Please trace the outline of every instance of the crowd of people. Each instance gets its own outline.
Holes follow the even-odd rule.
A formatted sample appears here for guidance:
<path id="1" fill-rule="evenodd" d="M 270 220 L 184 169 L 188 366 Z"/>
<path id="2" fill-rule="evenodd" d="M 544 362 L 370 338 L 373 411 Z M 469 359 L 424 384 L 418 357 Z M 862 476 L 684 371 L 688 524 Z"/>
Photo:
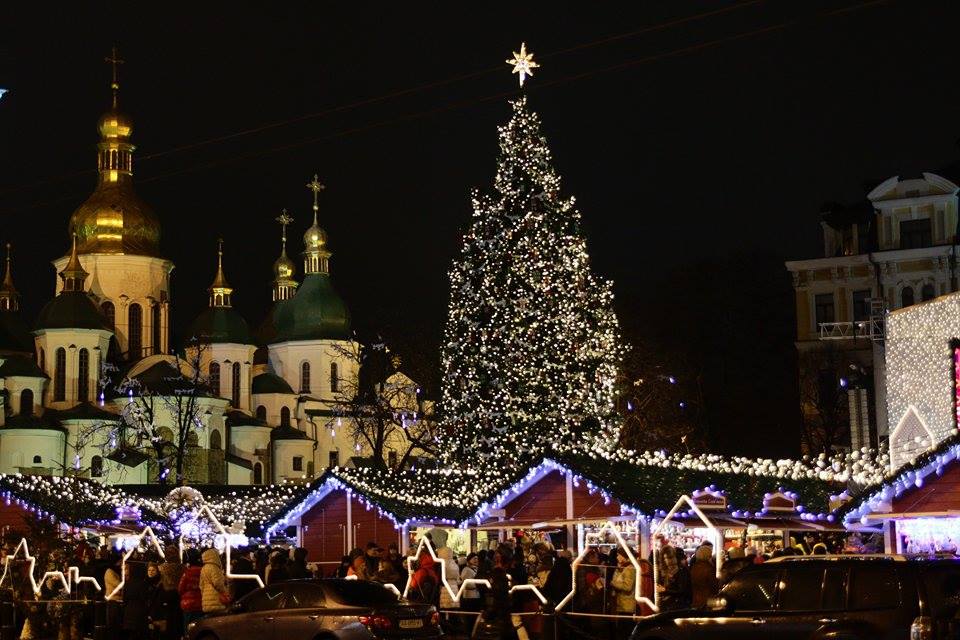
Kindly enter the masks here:
<path id="1" fill-rule="evenodd" d="M 291 579 L 334 577 L 372 581 L 391 586 L 412 601 L 433 604 L 441 610 L 447 630 L 458 636 L 467 633 L 477 617 L 506 625 L 521 638 L 551 638 L 554 624 L 566 624 L 579 635 L 613 637 L 628 632 L 634 616 L 652 613 L 648 607 L 636 603 L 637 582 L 643 595 L 652 600 L 656 591 L 663 610 L 702 606 L 743 567 L 781 555 L 838 553 L 851 544 L 849 538 L 807 535 L 801 539 L 760 548 L 742 543 L 720 551 L 724 560 L 718 577 L 712 544 L 703 541 L 692 553 L 662 536 L 648 558 L 634 558 L 614 543 L 589 547 L 574 571 L 571 551 L 554 548 L 548 541 L 511 538 L 494 549 L 459 555 L 446 545 L 446 535 L 438 531 L 436 540 L 430 535 L 434 553 L 425 547 L 406 558 L 395 543 L 383 547 L 375 542 L 353 550 L 337 565 L 310 564 L 305 548 L 253 547 L 231 552 L 231 575 L 258 575 L 266 585 Z M 19 638 L 26 640 L 55 637 L 59 640 L 77 640 L 90 634 L 95 624 L 105 624 L 111 638 L 174 640 L 181 638 L 190 623 L 204 616 L 223 612 L 258 585 L 255 579 L 226 579 L 225 557 L 215 549 L 167 547 L 162 555 L 155 550 L 134 552 L 124 561 L 120 550 L 80 543 L 71 550 L 39 551 L 34 568 L 25 557 L 12 558 L 0 588 L 0 597 L 16 605 Z M 95 578 L 102 589 L 85 580 L 68 593 L 59 577 L 46 578 L 36 594 L 28 572 L 38 576 L 47 571 L 66 571 L 68 566 L 77 566 L 81 577 Z M 575 614 L 560 622 L 548 614 L 569 595 L 573 584 L 577 588 L 564 610 Z M 87 603 L 105 599 L 106 619 L 98 622 Z M 509 591 L 513 585 L 535 585 L 546 600 L 544 604 L 530 591 Z M 0 564 L 12 549 L 0 547 Z M 872 542 L 857 539 L 860 551 Z"/>

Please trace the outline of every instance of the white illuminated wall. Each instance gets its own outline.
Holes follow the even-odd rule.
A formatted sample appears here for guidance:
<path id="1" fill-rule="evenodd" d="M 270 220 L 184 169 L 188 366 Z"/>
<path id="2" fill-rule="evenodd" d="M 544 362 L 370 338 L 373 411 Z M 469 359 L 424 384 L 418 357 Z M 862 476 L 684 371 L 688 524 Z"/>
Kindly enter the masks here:
<path id="1" fill-rule="evenodd" d="M 891 468 L 896 468 L 952 434 L 955 428 L 954 411 L 954 383 L 951 341 L 960 337 L 960 293 L 955 293 L 890 313 L 886 320 L 886 359 L 887 407 L 890 424 L 893 429 L 890 439 Z M 916 417 L 909 415 L 911 407 L 915 408 Z"/>

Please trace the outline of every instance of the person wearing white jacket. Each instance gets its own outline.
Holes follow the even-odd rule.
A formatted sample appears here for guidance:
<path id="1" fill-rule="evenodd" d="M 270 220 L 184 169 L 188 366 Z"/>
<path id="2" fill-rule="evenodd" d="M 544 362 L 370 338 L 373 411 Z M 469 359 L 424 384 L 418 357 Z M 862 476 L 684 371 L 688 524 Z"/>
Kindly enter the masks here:
<path id="1" fill-rule="evenodd" d="M 446 609 L 459 608 L 459 602 L 455 602 L 450 592 L 458 593 L 460 586 L 460 579 L 459 568 L 454 558 L 453 550 L 448 547 L 444 547 L 437 550 L 437 555 L 443 562 L 443 570 L 449 590 L 446 588 L 441 588 L 439 601 L 441 609 Z"/>

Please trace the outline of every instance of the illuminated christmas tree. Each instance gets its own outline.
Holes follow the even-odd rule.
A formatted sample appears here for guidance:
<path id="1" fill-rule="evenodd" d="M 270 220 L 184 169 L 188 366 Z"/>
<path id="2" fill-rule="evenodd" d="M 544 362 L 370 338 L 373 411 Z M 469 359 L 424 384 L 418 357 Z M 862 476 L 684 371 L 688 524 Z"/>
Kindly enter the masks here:
<path id="1" fill-rule="evenodd" d="M 540 453 L 566 442 L 584 442 L 599 447 L 616 441 L 614 386 L 620 352 L 618 322 L 613 310 L 611 283 L 593 276 L 574 198 L 560 195 L 560 184 L 537 114 L 529 110 L 525 97 L 513 102 L 513 117 L 499 131 L 501 151 L 492 194 L 472 193 L 473 221 L 464 238 L 461 257 L 450 270 L 451 292 L 443 353 L 442 407 L 448 443 L 443 448 L 450 457 L 515 459 L 518 453 Z"/>

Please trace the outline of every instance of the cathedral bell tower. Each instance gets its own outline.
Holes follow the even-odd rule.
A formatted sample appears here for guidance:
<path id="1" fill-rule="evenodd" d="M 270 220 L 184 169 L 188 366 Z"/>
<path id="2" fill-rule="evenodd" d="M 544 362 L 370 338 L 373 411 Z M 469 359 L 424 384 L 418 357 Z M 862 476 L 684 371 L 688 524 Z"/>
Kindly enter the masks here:
<path id="1" fill-rule="evenodd" d="M 160 256 L 160 222 L 152 208 L 138 197 L 134 187 L 133 168 L 132 119 L 119 110 L 119 66 L 123 63 L 115 49 L 106 59 L 111 69 L 111 106 L 98 122 L 99 142 L 97 146 L 98 183 L 90 197 L 73 212 L 68 229 L 75 240 L 79 264 L 87 275 L 86 286 L 89 294 L 100 309 L 116 339 L 116 345 L 123 359 L 133 362 L 150 355 L 167 353 L 169 349 L 169 301 L 171 262 Z M 64 256 L 53 262 L 58 272 L 64 271 L 69 256 Z M 64 279 L 56 283 L 57 291 L 66 290 L 66 286 L 75 286 L 75 281 Z"/>

